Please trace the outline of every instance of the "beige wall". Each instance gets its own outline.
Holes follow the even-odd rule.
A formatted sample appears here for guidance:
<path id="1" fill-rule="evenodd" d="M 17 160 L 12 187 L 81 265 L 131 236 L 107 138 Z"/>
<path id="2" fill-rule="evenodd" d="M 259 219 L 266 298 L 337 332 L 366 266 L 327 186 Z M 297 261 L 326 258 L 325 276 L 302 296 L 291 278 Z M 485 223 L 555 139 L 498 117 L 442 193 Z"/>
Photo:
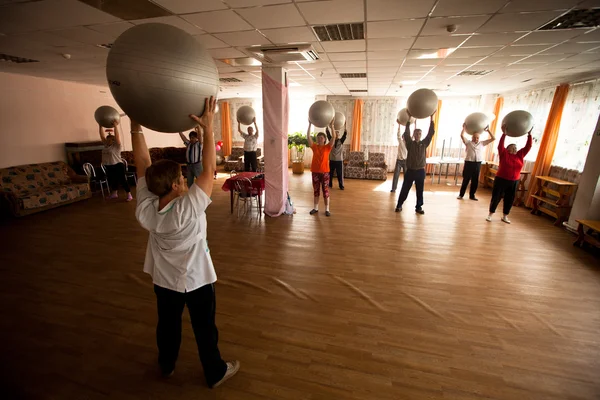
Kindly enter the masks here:
<path id="1" fill-rule="evenodd" d="M 15 165 L 61 160 L 65 160 L 64 142 L 98 141 L 98 127 L 93 116 L 95 109 L 102 105 L 110 105 L 120 110 L 107 87 L 96 86 L 6 73 L 0 73 L 0 168 Z M 146 130 L 146 139 L 149 147 L 183 146 L 178 135 L 159 133 Z M 131 150 L 131 141 L 129 135 L 130 121 L 126 117 L 122 121 L 124 132 L 124 150 Z"/>

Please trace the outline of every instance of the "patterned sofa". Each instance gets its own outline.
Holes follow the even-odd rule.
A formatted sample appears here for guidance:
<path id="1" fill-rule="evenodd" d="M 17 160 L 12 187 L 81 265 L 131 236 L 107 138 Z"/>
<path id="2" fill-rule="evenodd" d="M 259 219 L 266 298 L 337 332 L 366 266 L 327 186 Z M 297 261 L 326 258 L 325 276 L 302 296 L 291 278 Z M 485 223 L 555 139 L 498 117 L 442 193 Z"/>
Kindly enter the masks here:
<path id="1" fill-rule="evenodd" d="M 388 168 L 385 161 L 385 153 L 373 153 L 369 152 L 369 159 L 367 164 L 366 173 L 366 179 L 377 180 L 381 180 L 385 181 L 387 178 L 387 170 Z"/>
<path id="2" fill-rule="evenodd" d="M 350 151 L 349 153 L 348 162 L 345 167 L 344 174 L 344 178 L 359 179 L 365 179 L 366 175 L 366 171 L 364 157 L 364 152 L 360 151 Z"/>
<path id="3" fill-rule="evenodd" d="M 16 216 L 23 216 L 71 203 L 91 197 L 91 192 L 87 176 L 78 175 L 64 162 L 58 161 L 48 163 L 17 166 L 0 169 L 0 194 L 2 198 L 2 208 L 7 208 Z"/>
<path id="4" fill-rule="evenodd" d="M 239 146 L 234 146 L 230 155 L 225 158 L 225 163 L 224 167 L 225 171 L 244 171 L 244 163 L 243 159 L 244 153 L 243 147 Z M 262 156 L 261 152 L 261 148 L 257 148 L 257 152 L 258 164 L 261 165 L 262 163 L 261 156 Z"/>

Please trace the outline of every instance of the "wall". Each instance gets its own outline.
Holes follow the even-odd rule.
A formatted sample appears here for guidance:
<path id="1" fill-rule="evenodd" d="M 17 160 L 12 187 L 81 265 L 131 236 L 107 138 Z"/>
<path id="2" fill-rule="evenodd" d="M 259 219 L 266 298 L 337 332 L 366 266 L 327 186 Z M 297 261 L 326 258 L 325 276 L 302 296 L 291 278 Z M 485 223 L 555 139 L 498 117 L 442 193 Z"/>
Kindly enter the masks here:
<path id="1" fill-rule="evenodd" d="M 98 127 L 93 116 L 95 109 L 102 105 L 110 105 L 120 110 L 107 87 L 81 84 L 70 82 L 5 73 L 0 73 L 0 168 L 15 165 L 61 160 L 65 160 L 64 142 L 98 141 Z M 145 129 L 148 147 L 183 146 L 178 135 L 153 132 Z M 129 133 L 130 125 L 128 118 L 122 118 L 125 150 L 131 150 L 131 142 Z"/>

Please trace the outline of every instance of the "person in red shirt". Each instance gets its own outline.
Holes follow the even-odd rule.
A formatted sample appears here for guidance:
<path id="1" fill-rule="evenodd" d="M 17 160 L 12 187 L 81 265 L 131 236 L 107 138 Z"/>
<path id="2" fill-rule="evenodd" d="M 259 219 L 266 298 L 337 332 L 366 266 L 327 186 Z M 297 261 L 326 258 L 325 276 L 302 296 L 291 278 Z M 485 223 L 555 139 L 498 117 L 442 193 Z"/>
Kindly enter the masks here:
<path id="1" fill-rule="evenodd" d="M 517 151 L 516 144 L 510 144 L 506 149 L 504 146 L 506 135 L 506 127 L 502 125 L 502 130 L 503 134 L 498 145 L 499 163 L 499 167 L 494 182 L 493 190 L 489 210 L 489 214 L 486 220 L 490 222 L 502 197 L 504 197 L 502 221 L 508 224 L 512 222 L 507 218 L 513 203 L 524 162 L 524 158 L 528 153 L 532 146 L 532 142 L 531 129 L 528 133 L 527 143 L 524 148 Z"/>
<path id="2" fill-rule="evenodd" d="M 330 177 L 329 156 L 337 137 L 337 133 L 334 129 L 332 120 L 330 128 L 333 133 L 332 139 L 326 144 L 326 134 L 320 131 L 317 135 L 317 143 L 314 143 L 310 133 L 312 124 L 309 122 L 307 133 L 308 146 L 312 149 L 313 153 L 311 168 L 313 188 L 314 190 L 314 207 L 310 212 L 311 215 L 318 213 L 318 206 L 320 194 L 320 189 L 322 189 L 326 210 L 325 214 L 328 218 L 331 215 L 329 209 L 329 187 Z"/>

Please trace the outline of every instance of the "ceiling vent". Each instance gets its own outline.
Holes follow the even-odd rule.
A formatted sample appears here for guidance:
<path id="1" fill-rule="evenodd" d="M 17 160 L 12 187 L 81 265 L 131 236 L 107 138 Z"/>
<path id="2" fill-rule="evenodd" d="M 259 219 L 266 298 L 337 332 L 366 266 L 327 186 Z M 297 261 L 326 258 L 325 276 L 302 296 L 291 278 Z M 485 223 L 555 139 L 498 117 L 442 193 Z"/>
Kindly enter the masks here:
<path id="1" fill-rule="evenodd" d="M 364 73 L 341 73 L 339 74 L 342 79 L 357 78 L 366 78 L 368 74 Z"/>
<path id="2" fill-rule="evenodd" d="M 463 71 L 457 74 L 457 76 L 484 76 L 494 71 L 490 70 L 466 70 L 468 71 Z"/>
<path id="3" fill-rule="evenodd" d="M 252 47 L 247 49 L 255 58 L 264 64 L 281 64 L 299 62 L 313 62 L 319 60 L 319 55 L 310 44 L 299 44 L 295 45 L 275 46 Z"/>
<path id="4" fill-rule="evenodd" d="M 237 78 L 230 77 L 228 78 L 219 78 L 220 83 L 221 82 L 230 83 L 237 83 L 242 82 L 241 80 Z"/>
<path id="5" fill-rule="evenodd" d="M 155 4 L 148 0 L 129 0 L 125 1 L 121 0 L 79 0 L 79 1 L 99 10 L 121 19 L 126 20 L 133 20 L 153 18 L 172 15 L 171 13 L 165 9 Z"/>
<path id="6" fill-rule="evenodd" d="M 354 93 L 367 92 L 367 89 L 362 89 L 358 90 L 349 90 L 349 92 Z"/>
<path id="7" fill-rule="evenodd" d="M 540 30 L 560 30 L 576 28 L 592 28 L 600 26 L 600 7 L 595 9 L 579 9 L 573 10 L 562 16 L 541 27 Z"/>
<path id="8" fill-rule="evenodd" d="M 312 28 L 319 41 L 338 41 L 357 40 L 364 39 L 364 23 L 355 23 L 351 24 L 342 24 L 320 25 L 312 26 Z"/>
<path id="9" fill-rule="evenodd" d="M 22 63 L 31 63 L 38 62 L 40 61 L 36 60 L 25 58 L 4 54 L 0 54 L 0 62 L 5 62 L 21 64 Z"/>

